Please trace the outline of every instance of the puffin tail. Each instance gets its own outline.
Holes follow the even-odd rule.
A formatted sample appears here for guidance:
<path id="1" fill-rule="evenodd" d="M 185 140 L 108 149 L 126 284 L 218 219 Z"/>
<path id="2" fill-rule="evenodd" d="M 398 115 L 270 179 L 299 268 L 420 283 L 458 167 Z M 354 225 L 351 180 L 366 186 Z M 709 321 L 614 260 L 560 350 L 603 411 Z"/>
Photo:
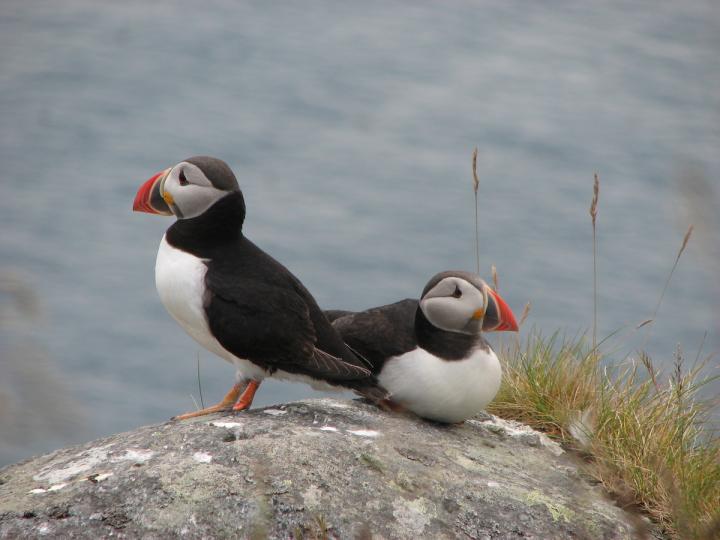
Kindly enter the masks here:
<path id="1" fill-rule="evenodd" d="M 313 362 L 316 374 L 320 374 L 330 382 L 335 381 L 363 380 L 373 376 L 368 368 L 348 362 L 342 359 L 317 348 L 314 348 L 310 358 Z"/>
<path id="2" fill-rule="evenodd" d="M 375 382 L 375 385 L 371 385 L 353 388 L 353 391 L 364 398 L 376 404 L 379 404 L 390 398 L 390 393 L 383 387 L 379 383 Z"/>

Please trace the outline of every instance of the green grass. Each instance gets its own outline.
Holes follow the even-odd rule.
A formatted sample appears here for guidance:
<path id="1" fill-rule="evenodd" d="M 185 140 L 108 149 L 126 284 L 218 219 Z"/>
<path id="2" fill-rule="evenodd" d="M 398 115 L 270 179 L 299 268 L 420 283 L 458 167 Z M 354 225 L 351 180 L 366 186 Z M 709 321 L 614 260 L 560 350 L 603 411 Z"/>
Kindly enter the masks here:
<path id="1" fill-rule="evenodd" d="M 700 400 L 699 390 L 720 376 L 703 375 L 710 358 L 699 362 L 699 356 L 688 370 L 680 350 L 675 353 L 673 372 L 668 374 L 659 373 L 645 352 L 619 362 L 604 356 L 602 349 L 607 343 L 597 343 L 598 308 L 597 239 L 600 180 L 595 173 L 589 213 L 592 227 L 593 291 L 592 331 L 590 344 L 585 336 L 566 338 L 556 334 L 548 338 L 532 331 L 524 345 L 518 340 L 510 346 L 500 341 L 500 355 L 504 372 L 502 388 L 487 410 L 498 416 L 519 421 L 545 432 L 578 451 L 586 458 L 588 473 L 601 482 L 623 507 L 636 508 L 645 513 L 672 538 L 710 539 L 720 537 L 720 436 L 709 420 L 719 410 L 720 399 Z M 645 347 L 676 268 L 694 231 L 689 225 L 651 317 L 635 329 L 644 328 L 645 338 L 641 348 Z M 529 313 L 529 302 L 520 319 L 521 326 Z M 474 156 L 473 160 L 474 192 L 477 188 Z M 497 290 L 497 280 L 493 266 L 493 281 Z"/>
<path id="2" fill-rule="evenodd" d="M 615 363 L 588 344 L 585 338 L 561 338 L 558 334 L 547 338 L 533 331 L 525 343 L 506 346 L 501 353 L 504 371 L 503 386 L 488 411 L 501 417 L 520 421 L 549 434 L 581 451 L 586 458 L 588 472 L 614 494 L 621 506 L 636 507 L 645 512 L 673 538 L 714 538 L 720 535 L 720 437 L 707 423 L 710 415 L 719 402 L 699 399 L 698 390 L 715 378 L 702 375 L 706 360 L 686 369 L 682 355 L 676 352 L 673 373 L 660 374 L 646 355 Z"/>

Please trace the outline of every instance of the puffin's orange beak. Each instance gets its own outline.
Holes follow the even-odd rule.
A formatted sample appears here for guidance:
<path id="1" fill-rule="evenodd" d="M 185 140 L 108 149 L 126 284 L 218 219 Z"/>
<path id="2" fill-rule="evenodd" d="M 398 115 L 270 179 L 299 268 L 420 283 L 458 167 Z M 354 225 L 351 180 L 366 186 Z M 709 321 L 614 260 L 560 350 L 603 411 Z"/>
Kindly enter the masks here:
<path id="1" fill-rule="evenodd" d="M 173 215 L 172 211 L 164 199 L 161 191 L 162 183 L 169 173 L 172 168 L 168 168 L 156 174 L 142 184 L 138 190 L 133 203 L 133 211 L 143 212 L 161 215 Z"/>
<path id="2" fill-rule="evenodd" d="M 497 307 L 498 323 L 495 327 L 488 329 L 482 328 L 486 331 L 518 331 L 519 327 L 517 323 L 514 315 L 511 309 L 498 293 L 492 289 L 488 288 L 490 300 L 494 301 Z"/>

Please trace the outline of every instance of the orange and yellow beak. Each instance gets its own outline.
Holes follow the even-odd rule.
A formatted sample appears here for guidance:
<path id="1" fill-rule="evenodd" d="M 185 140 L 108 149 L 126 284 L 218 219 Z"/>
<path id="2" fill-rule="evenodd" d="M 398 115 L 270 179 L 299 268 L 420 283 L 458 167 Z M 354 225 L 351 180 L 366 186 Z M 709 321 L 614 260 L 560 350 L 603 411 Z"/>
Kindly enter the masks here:
<path id="1" fill-rule="evenodd" d="M 168 168 L 154 175 L 140 186 L 136 194 L 133 205 L 133 211 L 162 215 L 173 215 L 169 205 L 165 198 L 162 189 L 163 182 L 172 168 Z"/>

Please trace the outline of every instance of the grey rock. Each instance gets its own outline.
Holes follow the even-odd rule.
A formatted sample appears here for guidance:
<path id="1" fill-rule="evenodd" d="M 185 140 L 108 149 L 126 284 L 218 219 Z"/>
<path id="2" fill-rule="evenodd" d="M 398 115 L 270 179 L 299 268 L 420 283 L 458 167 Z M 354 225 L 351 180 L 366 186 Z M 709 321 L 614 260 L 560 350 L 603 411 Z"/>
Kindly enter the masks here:
<path id="1" fill-rule="evenodd" d="M 607 500 L 599 488 L 583 480 L 571 459 L 554 442 L 526 427 L 487 415 L 461 424 L 447 426 L 386 412 L 363 402 L 322 399 L 147 427 L 37 457 L 0 470 L 0 538 L 72 537 L 77 538 L 373 538 L 377 539 L 458 538 L 616 539 L 634 537 L 633 518 Z"/>

